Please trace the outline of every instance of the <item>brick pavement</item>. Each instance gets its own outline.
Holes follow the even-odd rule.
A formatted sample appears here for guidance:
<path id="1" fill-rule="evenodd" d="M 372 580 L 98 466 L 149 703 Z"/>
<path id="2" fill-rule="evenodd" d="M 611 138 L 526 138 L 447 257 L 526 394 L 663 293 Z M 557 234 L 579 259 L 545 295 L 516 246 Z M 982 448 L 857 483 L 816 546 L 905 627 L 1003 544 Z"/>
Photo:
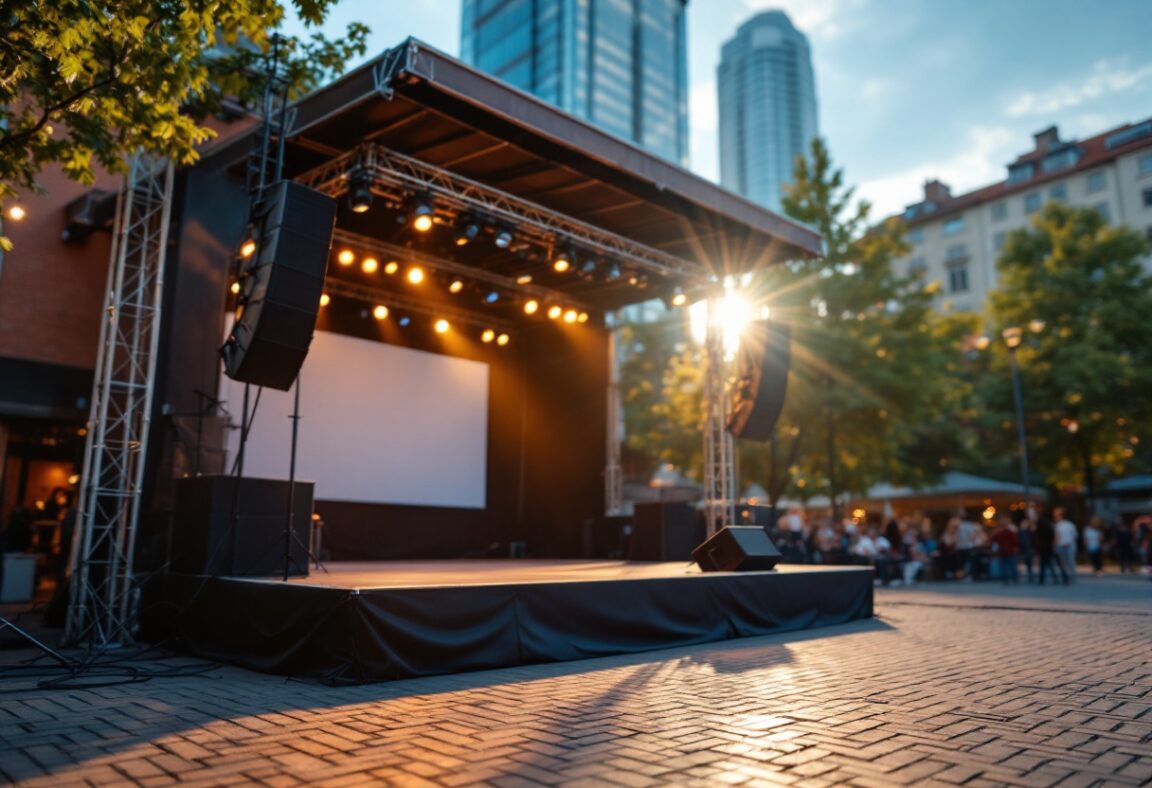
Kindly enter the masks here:
<path id="1" fill-rule="evenodd" d="M 30 690 L 28 679 L 0 678 L 0 772 L 21 785 L 300 784 L 491 785 L 830 784 L 884 785 L 899 784 L 1136 785 L 1152 781 L 1152 589 L 1146 578 L 1084 578 L 1078 587 L 1010 590 L 988 585 L 879 590 L 876 619 L 833 628 L 629 656 L 347 688 L 331 688 L 217 666 L 198 676 L 176 675 L 135 684 L 89 689 Z M 140 663 L 140 669 L 179 671 L 185 660 Z M 29 656 L 28 652 L 7 652 L 4 663 Z"/>

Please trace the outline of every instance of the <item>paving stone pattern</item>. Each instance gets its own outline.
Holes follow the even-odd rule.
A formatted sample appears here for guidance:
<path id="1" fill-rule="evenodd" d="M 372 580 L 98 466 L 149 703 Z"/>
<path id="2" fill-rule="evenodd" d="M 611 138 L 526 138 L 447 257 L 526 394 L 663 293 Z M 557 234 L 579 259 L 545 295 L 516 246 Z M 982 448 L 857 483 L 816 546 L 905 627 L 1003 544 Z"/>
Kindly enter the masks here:
<path id="1" fill-rule="evenodd" d="M 946 591 L 886 590 L 878 594 L 878 619 L 838 627 L 632 656 L 335 689 L 218 666 L 199 676 L 172 677 L 108 688 L 41 690 L 7 677 L 0 684 L 0 777 L 27 786 L 130 784 L 397 785 L 662 785 L 791 784 L 1138 785 L 1152 782 L 1152 607 L 1149 584 L 1131 580 L 1121 590 L 1122 605 L 1099 601 L 1063 609 L 1059 588 L 1014 607 L 1011 596 L 992 602 L 970 595 L 954 605 Z M 148 665 L 153 671 L 184 663 L 169 660 Z"/>

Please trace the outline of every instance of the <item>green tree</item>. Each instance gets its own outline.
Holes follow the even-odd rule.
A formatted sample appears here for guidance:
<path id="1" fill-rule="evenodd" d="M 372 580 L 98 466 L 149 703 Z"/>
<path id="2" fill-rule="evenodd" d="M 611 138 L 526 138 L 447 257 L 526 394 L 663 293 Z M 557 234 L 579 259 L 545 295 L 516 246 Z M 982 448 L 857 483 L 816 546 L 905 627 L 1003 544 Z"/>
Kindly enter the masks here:
<path id="1" fill-rule="evenodd" d="M 353 22 L 342 40 L 330 40 L 317 33 L 306 39 L 271 36 L 284 17 L 285 6 L 277 0 L 139 0 L 35 0 L 31 2 L 0 2 L 0 204 L 19 188 L 36 190 L 38 174 L 45 165 L 58 164 L 71 179 L 91 183 L 96 165 L 111 171 L 122 171 L 126 156 L 139 148 L 187 164 L 196 158 L 198 145 L 214 134 L 199 121 L 226 96 L 248 103 L 261 91 L 260 64 L 275 44 L 284 75 L 295 92 L 308 90 L 338 72 L 349 57 L 365 52 L 366 26 Z M 319 25 L 337 0 L 290 0 L 297 15 L 308 26 Z"/>
<path id="2" fill-rule="evenodd" d="M 1033 220 L 1031 228 L 1010 233 L 998 264 L 999 284 L 989 297 L 996 335 L 1008 326 L 1024 328 L 1024 338 L 1017 351 L 1022 385 L 1030 460 L 1052 485 L 1083 488 L 1090 500 L 1095 496 L 1100 474 L 1118 474 L 1146 464 L 1147 448 L 1140 445 L 1152 432 L 1152 282 L 1140 259 L 1150 251 L 1142 235 L 1129 227 L 1108 225 L 1097 211 L 1050 202 Z M 996 341 L 983 393 L 988 405 L 988 427 L 999 430 L 1002 444 L 1014 446 L 1015 429 L 1008 352 L 1002 341 Z"/>

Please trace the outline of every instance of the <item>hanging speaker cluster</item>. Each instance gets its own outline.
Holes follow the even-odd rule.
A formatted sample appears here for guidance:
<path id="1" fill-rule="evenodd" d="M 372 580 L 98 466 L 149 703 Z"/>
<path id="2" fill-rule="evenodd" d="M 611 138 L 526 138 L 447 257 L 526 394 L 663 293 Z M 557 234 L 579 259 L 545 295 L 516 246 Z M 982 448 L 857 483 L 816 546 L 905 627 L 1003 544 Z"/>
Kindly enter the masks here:
<path id="1" fill-rule="evenodd" d="M 767 320 L 758 320 L 749 324 L 742 335 L 737 359 L 736 380 L 727 427 L 734 437 L 759 441 L 769 440 L 784 403 L 790 359 L 790 333 L 787 326 Z"/>
<path id="2" fill-rule="evenodd" d="M 287 391 L 296 379 L 311 342 L 321 302 L 336 213 L 336 200 L 293 181 L 280 181 L 267 188 L 252 214 L 252 235 L 241 248 L 242 268 L 238 286 L 236 317 L 230 335 L 220 350 L 227 376 L 239 381 Z"/>

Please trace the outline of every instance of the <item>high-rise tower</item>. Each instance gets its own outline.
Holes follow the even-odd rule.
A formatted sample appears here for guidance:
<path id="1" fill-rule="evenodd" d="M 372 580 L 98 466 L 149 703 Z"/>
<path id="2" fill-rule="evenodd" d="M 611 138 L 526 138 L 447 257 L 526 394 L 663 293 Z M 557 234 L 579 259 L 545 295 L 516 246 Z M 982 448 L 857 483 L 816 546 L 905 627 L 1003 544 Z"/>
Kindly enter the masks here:
<path id="1" fill-rule="evenodd" d="M 687 97 L 685 15 L 686 0 L 463 0 L 461 59 L 513 85 L 667 159 L 683 165 L 687 163 Z"/>
<path id="2" fill-rule="evenodd" d="M 784 185 L 792 181 L 795 156 L 809 153 L 811 140 L 818 134 L 815 88 L 808 41 L 783 11 L 767 11 L 753 17 L 740 26 L 735 36 L 723 45 L 718 73 L 720 160 L 722 185 L 774 211 L 780 211 Z"/>

